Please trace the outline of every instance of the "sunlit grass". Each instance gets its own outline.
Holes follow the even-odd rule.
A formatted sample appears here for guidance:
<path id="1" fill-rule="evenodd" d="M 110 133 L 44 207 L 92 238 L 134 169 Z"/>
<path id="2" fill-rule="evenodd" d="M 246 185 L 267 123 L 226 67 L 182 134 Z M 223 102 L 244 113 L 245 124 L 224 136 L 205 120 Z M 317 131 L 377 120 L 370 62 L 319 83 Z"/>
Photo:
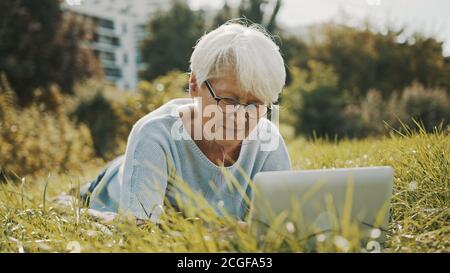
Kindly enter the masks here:
<path id="1" fill-rule="evenodd" d="M 314 249 L 290 235 L 284 237 L 268 234 L 264 241 L 258 240 L 247 230 L 241 228 L 232 217 L 217 217 L 211 208 L 188 211 L 183 215 L 167 207 L 159 224 L 145 223 L 136 224 L 135 220 L 124 216 L 107 221 L 94 217 L 81 208 L 81 204 L 75 197 L 71 205 L 65 206 L 52 201 L 53 197 L 94 177 L 103 166 L 86 166 L 85 172 L 31 179 L 27 178 L 12 183 L 0 185 L 0 252 L 67 252 L 71 251 L 94 252 L 229 252 L 269 252 L 336 251 L 340 252 L 355 251 L 370 252 L 376 248 L 371 244 L 360 245 L 356 239 L 358 231 L 350 228 L 345 233 L 332 236 L 318 236 Z M 394 185 L 388 235 L 384 252 L 423 252 L 450 251 L 450 137 L 447 132 L 425 133 L 420 131 L 394 135 L 381 139 L 345 140 L 335 143 L 321 140 L 309 141 L 297 139 L 288 144 L 294 169 L 312 169 L 323 168 L 391 165 L 395 171 Z M 204 205 L 200 199 L 195 200 L 197 208 Z"/>

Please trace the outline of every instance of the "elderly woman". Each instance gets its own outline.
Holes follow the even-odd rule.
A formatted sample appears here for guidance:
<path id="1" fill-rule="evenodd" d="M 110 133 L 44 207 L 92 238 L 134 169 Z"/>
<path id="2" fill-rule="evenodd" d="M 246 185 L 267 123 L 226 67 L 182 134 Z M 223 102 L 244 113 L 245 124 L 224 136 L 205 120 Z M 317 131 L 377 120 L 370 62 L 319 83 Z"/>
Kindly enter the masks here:
<path id="1" fill-rule="evenodd" d="M 251 189 L 248 183 L 258 172 L 290 169 L 291 164 L 286 146 L 275 125 L 269 118 L 272 110 L 285 83 L 285 67 L 279 49 L 264 30 L 256 25 L 248 26 L 229 22 L 203 36 L 196 45 L 190 60 L 189 99 L 174 99 L 140 119 L 134 126 L 129 136 L 125 154 L 110 162 L 97 178 L 86 186 L 82 195 L 86 198 L 90 208 L 102 211 L 131 213 L 138 219 L 149 219 L 157 222 L 166 201 L 176 206 L 174 197 L 169 189 L 171 184 L 176 183 L 175 177 L 181 178 L 194 192 L 201 194 L 218 213 L 224 209 L 230 215 L 242 220 L 248 209 L 242 194 L 226 185 L 225 173 L 233 175 L 247 195 L 251 196 Z M 270 144 L 265 142 L 269 136 Z"/>

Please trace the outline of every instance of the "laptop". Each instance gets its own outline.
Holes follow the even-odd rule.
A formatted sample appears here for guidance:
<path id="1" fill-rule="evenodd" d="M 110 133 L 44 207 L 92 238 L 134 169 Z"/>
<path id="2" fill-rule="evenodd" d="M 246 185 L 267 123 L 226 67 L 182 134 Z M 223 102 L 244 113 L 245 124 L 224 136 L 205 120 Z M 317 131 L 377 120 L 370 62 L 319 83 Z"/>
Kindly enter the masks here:
<path id="1" fill-rule="evenodd" d="M 320 236 L 327 236 L 331 234 L 350 234 L 350 236 L 356 236 L 362 241 L 375 240 L 383 244 L 387 232 L 393 181 L 393 169 L 387 165 L 378 167 L 344 168 L 293 171 L 281 171 L 259 172 L 254 178 L 252 202 L 250 209 L 250 229 L 257 236 L 263 238 L 269 234 L 284 236 L 293 236 L 299 240 L 305 240 L 310 243 L 315 241 Z"/>

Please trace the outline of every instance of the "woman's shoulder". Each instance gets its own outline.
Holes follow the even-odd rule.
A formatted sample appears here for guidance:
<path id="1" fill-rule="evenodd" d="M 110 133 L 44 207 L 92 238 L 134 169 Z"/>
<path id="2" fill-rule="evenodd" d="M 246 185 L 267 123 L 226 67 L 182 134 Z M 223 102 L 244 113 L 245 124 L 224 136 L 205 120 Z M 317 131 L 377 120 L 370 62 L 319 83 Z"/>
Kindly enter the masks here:
<path id="1" fill-rule="evenodd" d="M 248 139 L 252 140 L 256 140 L 260 142 L 263 142 L 276 139 L 276 140 L 283 141 L 283 139 L 281 135 L 278 127 L 278 123 L 266 118 L 262 118 L 258 123 L 258 125 L 250 134 L 248 138 Z"/>
<path id="2" fill-rule="evenodd" d="M 188 99 L 173 99 L 151 112 L 141 118 L 134 124 L 130 134 L 130 136 L 152 136 L 161 137 L 166 136 L 170 133 L 173 126 L 176 121 L 179 120 L 179 108 L 192 102 Z"/>

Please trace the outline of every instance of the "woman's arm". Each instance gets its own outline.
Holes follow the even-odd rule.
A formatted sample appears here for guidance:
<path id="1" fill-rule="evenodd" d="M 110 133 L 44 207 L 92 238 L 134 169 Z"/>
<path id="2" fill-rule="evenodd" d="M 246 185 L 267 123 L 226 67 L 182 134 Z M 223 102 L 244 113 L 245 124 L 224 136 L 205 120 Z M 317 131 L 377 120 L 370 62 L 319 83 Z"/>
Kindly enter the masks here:
<path id="1" fill-rule="evenodd" d="M 121 194 L 119 210 L 126 213 L 130 213 L 138 219 L 149 219 L 154 222 L 157 221 L 163 209 L 163 203 L 166 192 L 167 182 L 167 155 L 161 142 L 161 138 L 151 133 L 133 130 L 130 136 L 125 155 L 125 159 L 121 176 L 121 183 L 120 190 Z"/>

